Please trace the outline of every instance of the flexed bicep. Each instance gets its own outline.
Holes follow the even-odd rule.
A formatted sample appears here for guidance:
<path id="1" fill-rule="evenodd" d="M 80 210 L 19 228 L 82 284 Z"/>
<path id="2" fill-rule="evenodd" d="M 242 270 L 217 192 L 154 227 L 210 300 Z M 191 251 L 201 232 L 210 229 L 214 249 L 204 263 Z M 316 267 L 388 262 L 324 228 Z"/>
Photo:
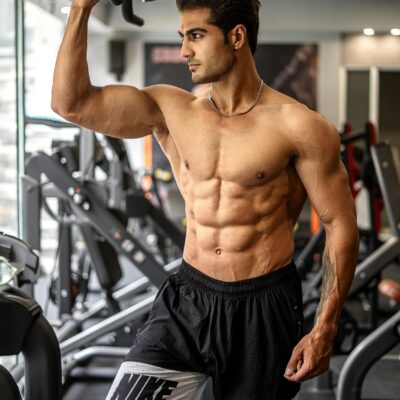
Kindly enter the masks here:
<path id="1" fill-rule="evenodd" d="M 134 87 L 125 85 L 111 85 L 103 87 L 92 87 L 89 94 L 86 98 L 81 100 L 79 108 L 75 109 L 70 115 L 65 116 L 65 118 L 94 131 L 108 135 L 126 139 L 142 137 L 152 134 L 154 129 L 165 125 L 164 118 L 155 100 L 142 91 Z"/>
<path id="2" fill-rule="evenodd" d="M 97 87 L 91 84 L 87 59 L 87 41 L 88 23 L 91 11 L 96 1 L 82 0 L 73 3 L 62 43 L 57 57 L 53 80 L 51 105 L 53 110 L 62 117 L 69 121 L 94 131 L 121 138 L 129 138 L 145 136 L 151 134 L 153 130 L 165 124 L 164 118 L 155 100 L 144 91 L 128 85 L 111 85 L 103 87 Z M 153 94 L 158 94 L 156 89 Z"/>

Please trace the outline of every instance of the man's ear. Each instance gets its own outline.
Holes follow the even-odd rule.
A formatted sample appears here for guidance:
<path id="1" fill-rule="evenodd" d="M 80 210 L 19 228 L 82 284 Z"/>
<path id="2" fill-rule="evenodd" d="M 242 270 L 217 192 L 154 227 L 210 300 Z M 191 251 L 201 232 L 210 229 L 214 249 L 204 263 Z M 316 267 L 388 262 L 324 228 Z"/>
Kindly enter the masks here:
<path id="1" fill-rule="evenodd" d="M 233 49 L 238 50 L 244 47 L 245 44 L 247 40 L 247 31 L 244 25 L 240 24 L 236 26 L 229 32 L 230 42 L 232 45 Z"/>

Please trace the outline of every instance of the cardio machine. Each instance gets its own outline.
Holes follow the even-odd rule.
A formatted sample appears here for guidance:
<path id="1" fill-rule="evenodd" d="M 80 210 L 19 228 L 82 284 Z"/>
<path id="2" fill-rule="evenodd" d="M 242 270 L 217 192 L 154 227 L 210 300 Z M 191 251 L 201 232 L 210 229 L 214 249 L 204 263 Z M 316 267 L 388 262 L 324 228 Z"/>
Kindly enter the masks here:
<path id="1" fill-rule="evenodd" d="M 62 396 L 61 383 L 61 358 L 59 346 L 55 333 L 43 315 L 40 306 L 28 295 L 24 291 L 8 284 L 14 280 L 19 285 L 29 282 L 33 283 L 36 279 L 38 267 L 38 257 L 26 243 L 14 237 L 0 233 L 0 349 L 0 355 L 5 356 L 23 354 L 25 366 L 25 400 L 61 400 Z M 0 391 L 2 400 L 22 400 L 22 396 L 12 375 L 8 370 L 0 365 Z"/>

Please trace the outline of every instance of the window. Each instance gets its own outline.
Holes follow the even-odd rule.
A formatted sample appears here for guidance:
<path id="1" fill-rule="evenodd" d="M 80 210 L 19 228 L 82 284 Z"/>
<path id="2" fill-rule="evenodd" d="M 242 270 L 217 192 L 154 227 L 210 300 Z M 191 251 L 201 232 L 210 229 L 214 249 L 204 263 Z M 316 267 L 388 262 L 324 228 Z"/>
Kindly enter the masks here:
<path id="1" fill-rule="evenodd" d="M 16 105 L 16 66 L 14 8 L 14 0 L 2 0 L 0 3 L 0 231 L 13 235 L 17 235 L 18 231 L 18 223 L 17 214 L 18 210 L 17 199 L 17 184 L 18 180 L 17 165 L 17 128 Z M 12 366 L 15 362 L 15 357 L 1 357 L 1 363 L 6 366 Z"/>
<path id="2" fill-rule="evenodd" d="M 17 165 L 17 131 L 16 108 L 16 68 L 15 37 L 14 0 L 2 0 L 0 3 L 0 230 L 9 234 L 16 235 L 18 230 L 17 205 L 17 184 L 18 180 Z"/>
<path id="3" fill-rule="evenodd" d="M 73 140 L 75 134 L 80 131 L 76 129 L 59 129 L 31 122 L 34 119 L 45 119 L 60 120 L 59 116 L 54 113 L 51 108 L 51 97 L 52 81 L 55 63 L 60 44 L 63 36 L 65 24 L 62 20 L 53 15 L 44 8 L 30 1 L 25 1 L 25 47 L 26 115 L 29 119 L 25 129 L 26 144 L 25 151 L 27 158 L 33 153 L 40 151 L 51 153 L 53 142 L 69 141 Z M 54 269 L 54 258 L 58 245 L 58 224 L 48 216 L 47 212 L 41 212 L 41 248 L 40 257 L 42 270 L 48 274 Z M 57 203 L 56 199 L 50 199 L 49 203 L 53 210 L 57 211 Z M 36 300 L 42 301 L 41 290 L 36 290 Z M 31 222 L 25 221 L 25 225 Z"/>

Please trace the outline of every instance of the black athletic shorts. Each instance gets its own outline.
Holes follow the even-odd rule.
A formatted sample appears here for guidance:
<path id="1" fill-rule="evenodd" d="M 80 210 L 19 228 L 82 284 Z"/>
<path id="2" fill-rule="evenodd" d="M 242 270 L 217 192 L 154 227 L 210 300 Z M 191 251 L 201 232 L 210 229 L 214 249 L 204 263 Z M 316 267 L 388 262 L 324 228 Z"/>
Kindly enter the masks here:
<path id="1" fill-rule="evenodd" d="M 213 389 L 216 400 L 288 400 L 294 398 L 301 385 L 284 379 L 284 372 L 294 347 L 303 335 L 303 315 L 301 282 L 294 264 L 256 278 L 235 282 L 223 282 L 209 277 L 183 261 L 178 273 L 170 276 L 160 288 L 148 320 L 139 331 L 129 355 L 122 365 L 106 400 L 180 399 L 185 400 L 200 399 L 208 379 L 212 378 Z"/>

